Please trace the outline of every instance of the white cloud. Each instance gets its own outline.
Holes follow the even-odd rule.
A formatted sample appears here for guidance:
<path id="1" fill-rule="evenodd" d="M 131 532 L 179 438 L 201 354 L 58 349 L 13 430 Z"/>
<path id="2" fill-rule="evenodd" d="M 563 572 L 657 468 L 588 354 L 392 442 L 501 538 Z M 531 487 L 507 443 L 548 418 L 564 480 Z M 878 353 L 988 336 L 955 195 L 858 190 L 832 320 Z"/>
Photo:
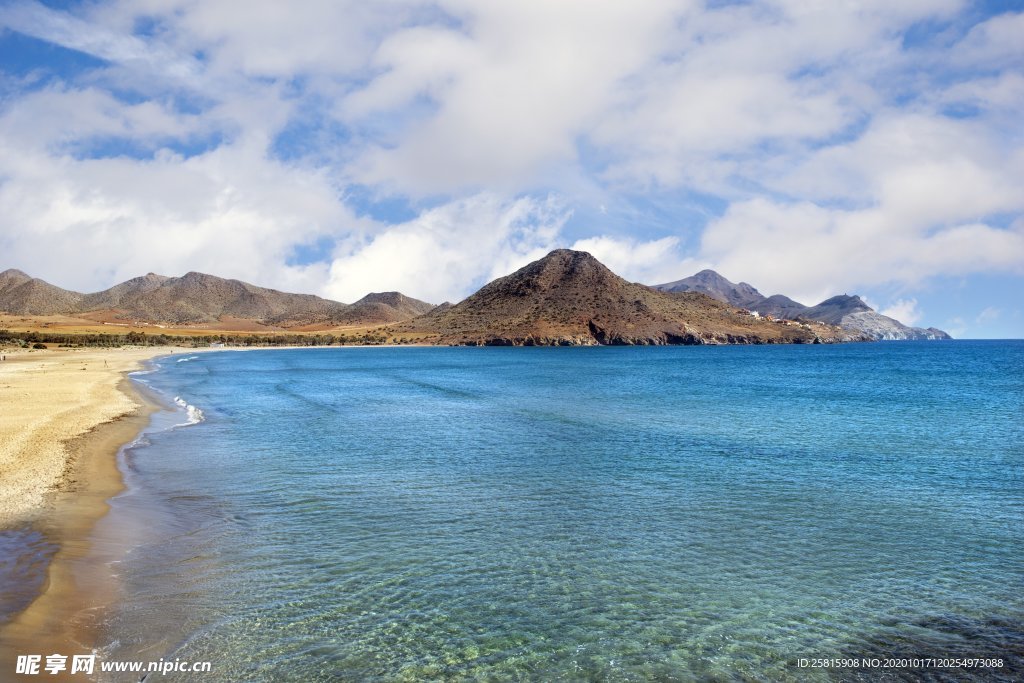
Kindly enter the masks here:
<path id="1" fill-rule="evenodd" d="M 201 69 L 196 60 L 158 44 L 150 43 L 122 31 L 110 30 L 101 25 L 78 18 L 68 13 L 53 10 L 37 2 L 26 1 L 9 3 L 0 14 L 0 27 L 4 27 L 113 62 L 130 63 L 153 72 L 159 72 L 178 79 L 196 78 Z"/>
<path id="2" fill-rule="evenodd" d="M 571 248 L 576 250 L 587 251 L 617 274 L 629 280 L 646 284 L 659 284 L 675 280 L 702 268 L 692 260 L 683 256 L 679 250 L 680 240 L 675 237 L 667 237 L 646 241 L 606 236 L 599 236 L 576 241 Z"/>
<path id="3" fill-rule="evenodd" d="M 983 309 L 976 317 L 975 322 L 980 325 L 992 322 L 1000 318 L 1003 312 L 998 308 L 990 306 Z"/>
<path id="4" fill-rule="evenodd" d="M 789 204 L 760 199 L 733 203 L 722 218 L 710 222 L 704 233 L 700 255 L 724 272 L 743 273 L 743 278 L 764 291 L 785 293 L 801 301 L 818 301 L 835 292 L 854 292 L 866 285 L 896 282 L 915 285 L 934 275 L 958 275 L 982 271 L 1022 272 L 1024 268 L 1024 230 L 1019 226 L 1005 230 L 974 222 L 936 229 L 928 225 L 911 226 L 909 230 L 882 207 L 853 210 L 826 208 L 807 202 Z"/>
<path id="5" fill-rule="evenodd" d="M 954 317 L 947 320 L 944 328 L 953 338 L 957 339 L 962 338 L 968 329 L 964 319 L 960 317 Z"/>
<path id="6" fill-rule="evenodd" d="M 1023 171 L 1021 149 L 1010 146 L 989 130 L 984 121 L 950 119 L 934 113 L 918 113 L 887 110 L 878 113 L 872 123 L 860 137 L 849 143 L 826 147 L 807 156 L 802 163 L 768 181 L 773 189 L 822 202 L 839 199 L 862 203 L 874 202 L 883 206 L 895 221 L 911 227 L 974 219 L 992 213 L 1021 209 L 1024 205 L 1014 179 L 1017 173 Z"/>
<path id="7" fill-rule="evenodd" d="M 887 282 L 914 288 L 933 276 L 993 272 L 1024 273 L 1024 228 L 1019 221 L 1006 227 L 988 222 L 1001 215 L 1020 215 L 1024 210 L 1024 197 L 1019 190 L 1019 179 L 1024 176 L 1024 146 L 1011 144 L 984 118 L 951 119 L 934 112 L 910 112 L 887 109 L 880 112 L 861 135 L 848 143 L 824 147 L 785 169 L 780 159 L 772 162 L 778 173 L 765 182 L 773 189 L 805 201 L 760 198 L 734 201 L 722 217 L 711 221 L 704 232 L 700 256 L 767 288 L 813 301 L 838 291 L 855 291 Z"/>
<path id="8" fill-rule="evenodd" d="M 980 65 L 987 68 L 1007 64 L 1019 68 L 1024 58 L 1024 43 L 1020 40 L 1024 32 L 1024 12 L 1012 13 L 1008 12 L 991 18 L 973 27 L 966 37 L 956 45 L 953 54 L 953 61 L 958 64 L 976 66 Z"/>
<path id="9" fill-rule="evenodd" d="M 487 281 L 506 274 L 542 256 L 556 246 L 558 234 L 568 215 L 556 199 L 539 200 L 527 197 L 507 201 L 491 193 L 482 193 L 426 211 L 413 220 L 389 227 L 362 242 L 346 245 L 335 255 L 325 291 L 331 298 L 350 302 L 371 291 L 396 290 L 433 303 L 459 300 Z"/>
<path id="10" fill-rule="evenodd" d="M 1024 261 L 1024 143 L 1018 134 L 1024 84 L 1020 35 L 1024 14 L 1007 12 L 970 26 L 975 11 L 960 0 L 831 2 L 772 0 L 709 7 L 691 0 L 525 2 L 312 0 L 297 8 L 266 0 L 238 5 L 230 0 L 122 0 L 84 4 L 64 13 L 33 2 L 5 4 L 0 25 L 106 60 L 107 65 L 60 80 L 3 75 L 0 108 L 0 246 L 16 264 L 70 286 L 102 286 L 144 270 L 201 269 L 353 299 L 372 289 L 403 289 L 427 299 L 457 298 L 487 277 L 501 275 L 551 247 L 574 241 L 632 280 L 674 280 L 707 265 L 775 292 L 812 302 L 838 292 L 897 282 L 905 304 L 929 277 L 987 272 L 1021 274 Z M 357 218 L 345 201 L 353 183 L 372 196 L 430 210 L 396 224 Z M 322 240 L 336 244 L 333 263 L 287 266 L 296 245 Z M 700 203 L 689 226 L 652 210 L 651 190 L 669 207 Z M 275 140 L 291 121 L 298 148 L 286 163 L 276 157 Z M 594 227 L 572 224 L 572 207 L 609 206 Z M 914 44 L 903 36 L 937 19 L 956 27 Z M 115 158 L 90 159 L 90 150 L 106 145 L 134 150 Z M 623 228 L 623 217 L 655 215 L 654 222 Z M 697 251 L 680 246 L 699 231 L 704 233 Z"/>
<path id="11" fill-rule="evenodd" d="M 362 69 L 382 34 L 417 18 L 415 8 L 426 8 L 426 3 L 415 0 L 380 0 L 370 3 L 357 0 L 305 0 L 300 8 L 270 0 L 248 0 L 242 10 L 231 0 L 111 0 L 87 5 L 76 10 L 93 25 L 123 35 L 130 34 L 139 22 L 151 24 L 153 39 L 150 49 L 172 49 L 176 54 L 199 55 L 206 68 L 221 78 L 290 78 L 298 74 L 339 74 Z"/>
<path id="12" fill-rule="evenodd" d="M 887 307 L 878 312 L 884 315 L 893 318 L 909 326 L 915 326 L 922 318 L 922 313 L 917 309 L 918 304 L 917 300 L 912 297 L 907 299 L 900 299 L 894 302 Z"/>
<path id="13" fill-rule="evenodd" d="M 73 152 L 79 147 L 83 148 L 99 139 L 107 140 L 114 138 L 133 141 L 148 149 L 157 149 L 168 142 L 212 133 L 216 130 L 215 121 L 208 118 L 174 112 L 152 100 L 127 105 L 105 91 L 94 87 L 74 89 L 58 84 L 24 96 L 0 113 L 0 144 L 13 153 L 47 152 L 55 156 Z"/>
<path id="14" fill-rule="evenodd" d="M 461 22 L 455 28 L 411 28 L 395 33 L 382 43 L 374 62 L 384 73 L 345 101 L 342 111 L 353 116 L 426 97 L 432 105 L 406 122 L 394 145 L 369 145 L 355 172 L 361 181 L 382 184 L 415 194 L 457 192 L 483 187 L 510 190 L 529 188 L 553 166 L 562 168 L 576 163 L 576 137 L 584 135 L 610 101 L 618 82 L 653 60 L 660 49 L 670 46 L 672 20 L 679 11 L 678 3 L 656 0 L 640 3 L 595 3 L 583 0 L 554 3 L 538 0 L 509 3 L 481 3 L 452 0 L 441 4 Z"/>
<path id="15" fill-rule="evenodd" d="M 734 194 L 773 177 L 778 169 L 764 169 L 765 160 L 779 159 L 787 165 L 809 147 L 843 134 L 882 102 L 883 96 L 870 82 L 903 62 L 898 32 L 916 21 L 949 14 L 961 3 L 836 3 L 768 2 L 733 5 L 719 10 L 695 13 L 681 24 L 676 52 L 640 74 L 621 92 L 618 104 L 596 128 L 595 139 L 617 151 L 622 161 L 610 168 L 609 176 L 623 183 L 651 182 L 672 187 L 686 185 L 716 193 Z"/>
<path id="16" fill-rule="evenodd" d="M 316 275 L 316 268 L 291 267 L 284 265 L 294 245 L 339 231 L 366 230 L 368 222 L 357 219 L 337 199 L 337 192 L 322 172 L 292 168 L 268 159 L 262 146 L 245 138 L 189 158 L 162 149 L 147 161 L 125 157 L 84 159 L 52 154 L 33 145 L 16 146 L 10 137 L 0 136 L 0 207 L 0 250 L 8 263 L 68 288 L 97 289 L 151 270 L 174 276 L 195 269 L 272 286 L 310 291 L 320 288 L 324 274 Z M 7 119 L 0 119 L 1 131 Z"/>

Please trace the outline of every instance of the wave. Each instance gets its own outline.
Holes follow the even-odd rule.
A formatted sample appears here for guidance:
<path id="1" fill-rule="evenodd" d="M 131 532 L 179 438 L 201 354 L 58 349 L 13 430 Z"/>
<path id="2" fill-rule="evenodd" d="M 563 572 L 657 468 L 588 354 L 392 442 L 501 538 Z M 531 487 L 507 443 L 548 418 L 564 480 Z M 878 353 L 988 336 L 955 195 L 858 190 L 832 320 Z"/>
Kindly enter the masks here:
<path id="1" fill-rule="evenodd" d="M 180 358 L 175 361 L 178 363 L 185 362 L 197 359 L 200 357 L 198 356 L 192 356 L 190 357 Z"/>
<path id="2" fill-rule="evenodd" d="M 188 403 L 183 399 L 177 396 L 173 399 L 175 403 L 185 410 L 187 417 L 187 421 L 177 426 L 184 426 L 196 424 L 203 421 L 205 418 L 202 410 Z"/>
<path id="3" fill-rule="evenodd" d="M 133 371 L 128 373 L 128 376 L 132 379 L 141 383 L 149 384 L 148 380 L 142 379 L 144 376 L 155 373 L 160 368 L 156 367 L 150 367 L 145 369 Z"/>

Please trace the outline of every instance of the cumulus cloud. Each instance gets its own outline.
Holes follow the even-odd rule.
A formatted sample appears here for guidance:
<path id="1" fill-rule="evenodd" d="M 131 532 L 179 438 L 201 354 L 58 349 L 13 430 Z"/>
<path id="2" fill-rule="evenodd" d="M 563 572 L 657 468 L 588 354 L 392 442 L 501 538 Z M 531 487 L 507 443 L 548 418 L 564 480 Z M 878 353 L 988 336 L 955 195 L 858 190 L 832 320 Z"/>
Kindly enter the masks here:
<path id="1" fill-rule="evenodd" d="M 956 45 L 953 58 L 957 64 L 978 65 L 988 68 L 1009 64 L 1018 68 L 1024 58 L 1024 49 L 1020 37 L 1024 32 L 1024 13 L 1005 13 L 989 19 L 972 28 L 966 37 Z"/>
<path id="2" fill-rule="evenodd" d="M 557 237 L 568 215 L 563 207 L 554 199 L 539 200 L 527 197 L 505 200 L 491 193 L 482 193 L 425 211 L 413 220 L 389 227 L 359 243 L 347 245 L 335 254 L 325 292 L 337 300 L 352 301 L 371 291 L 397 290 L 432 303 L 461 299 L 489 280 L 508 273 L 542 256 L 557 245 Z"/>
<path id="3" fill-rule="evenodd" d="M 356 125 L 360 117 L 424 98 L 432 105 L 406 122 L 393 145 L 369 145 L 355 172 L 363 182 L 380 183 L 414 194 L 461 191 L 482 187 L 508 189 L 529 187 L 553 165 L 571 165 L 576 159 L 576 137 L 581 136 L 610 103 L 617 83 L 648 63 L 670 42 L 673 17 L 680 12 L 678 4 L 659 0 L 626 4 L 573 0 L 557 3 L 535 0 L 507 3 L 485 3 L 451 0 L 441 3 L 458 22 L 454 27 L 414 27 L 396 32 L 381 43 L 373 63 L 384 73 L 342 103 L 341 111 Z"/>
<path id="4" fill-rule="evenodd" d="M 55 9 L 36 2 L 8 2 L 0 15 L 4 29 L 95 56 L 102 64 L 76 71 L 42 59 L 32 74 L 4 73 L 0 86 L 0 246 L 11 263 L 71 286 L 98 288 L 141 271 L 202 269 L 354 300 L 372 289 L 400 289 L 429 300 L 453 299 L 557 245 L 587 249 L 628 278 L 648 282 L 673 280 L 706 266 L 805 301 L 894 283 L 903 298 L 892 309 L 923 299 L 916 289 L 937 276 L 996 272 L 1019 279 L 1024 261 L 1024 145 L 1018 133 L 1024 86 L 1020 12 L 979 13 L 962 0 L 706 3 L 678 0 L 481 3 L 469 0 L 311 0 L 298 9 L 270 0 L 253 0 L 240 12 L 231 0 L 107 0 Z M 664 206 L 699 205 L 680 219 L 649 209 L 665 197 Z M 597 225 L 580 225 L 588 205 L 609 207 Z M 975 309 L 945 316 L 976 319 Z"/>
<path id="5" fill-rule="evenodd" d="M 684 256 L 680 249 L 680 239 L 672 236 L 646 241 L 606 236 L 599 236 L 576 241 L 570 248 L 589 252 L 613 271 L 626 279 L 647 284 L 659 284 L 678 279 L 701 268 L 694 260 Z"/>
<path id="6" fill-rule="evenodd" d="M 37 2 L 11 2 L 0 15 L 0 26 L 112 62 L 133 64 L 152 72 L 161 72 L 177 78 L 186 79 L 196 77 L 201 70 L 197 61 L 188 56 L 158 44 L 151 43 L 121 31 L 108 29 L 102 25 L 87 21 L 68 13 L 51 9 Z"/>
<path id="7" fill-rule="evenodd" d="M 0 214 L 0 250 L 8 263 L 67 287 L 95 290 L 151 270 L 174 276 L 195 269 L 283 288 L 315 290 L 322 284 L 323 273 L 317 275 L 315 267 L 287 266 L 286 261 L 295 244 L 317 239 L 334 231 L 366 229 L 368 222 L 355 217 L 337 198 L 336 190 L 321 171 L 298 169 L 267 159 L 262 146 L 248 137 L 187 157 L 159 145 L 145 160 L 128 156 L 78 157 L 66 148 L 73 136 L 58 128 L 53 135 L 33 135 L 30 124 L 32 111 L 45 121 L 51 111 L 79 110 L 69 121 L 86 126 L 90 137 L 101 131 L 116 133 L 148 127 L 164 136 L 191 127 L 155 111 L 116 107 L 117 116 L 102 116 L 107 98 L 90 92 L 44 92 L 24 100 L 0 118 Z"/>
<path id="8" fill-rule="evenodd" d="M 919 284 L 933 274 L 960 275 L 985 270 L 999 270 L 1020 273 L 1024 267 L 1024 233 L 1020 228 L 1000 229 L 977 223 L 959 224 L 939 229 L 927 224 L 906 225 L 899 222 L 899 211 L 892 214 L 878 208 L 851 210 L 822 207 L 809 202 L 783 203 L 762 198 L 733 203 L 724 215 L 710 223 L 704 233 L 700 255 L 725 272 L 745 273 L 744 278 L 766 291 L 783 292 L 801 301 L 818 301 L 834 292 L 854 292 L 868 284 L 897 283 Z"/>
<path id="9" fill-rule="evenodd" d="M 894 302 L 887 307 L 880 310 L 879 313 L 895 319 L 907 325 L 912 326 L 916 325 L 922 318 L 922 314 L 918 309 L 918 303 L 916 299 L 912 298 L 900 299 Z"/>

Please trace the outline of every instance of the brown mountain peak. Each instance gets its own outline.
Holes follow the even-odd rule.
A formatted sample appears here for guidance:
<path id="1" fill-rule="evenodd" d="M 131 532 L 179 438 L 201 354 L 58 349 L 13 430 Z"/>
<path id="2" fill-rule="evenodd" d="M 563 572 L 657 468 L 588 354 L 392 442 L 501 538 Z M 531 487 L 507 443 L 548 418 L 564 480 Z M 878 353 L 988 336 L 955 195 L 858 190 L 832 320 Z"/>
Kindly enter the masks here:
<path id="1" fill-rule="evenodd" d="M 382 324 L 399 322 L 409 320 L 428 312 L 433 309 L 433 305 L 405 295 L 396 291 L 374 292 L 368 294 L 354 303 L 344 312 L 335 319 L 338 323 L 354 325 Z"/>
<path id="2" fill-rule="evenodd" d="M 433 334 L 440 343 L 483 345 L 769 343 L 814 340 L 816 333 L 807 328 L 778 326 L 740 313 L 732 306 L 699 293 L 668 294 L 628 281 L 615 274 L 587 252 L 559 249 L 505 277 L 493 281 L 468 298 L 447 309 L 437 309 L 395 330 Z"/>
<path id="3" fill-rule="evenodd" d="M 588 252 L 565 249 L 557 249 L 517 272 L 550 278 L 569 279 L 581 277 L 618 277 Z"/>
<path id="4" fill-rule="evenodd" d="M 371 292 L 352 304 L 354 306 L 362 304 L 379 303 L 394 306 L 398 306 L 410 299 L 401 293 L 396 291 L 389 291 L 387 292 Z"/>
<path id="5" fill-rule="evenodd" d="M 7 279 L 26 281 L 33 278 L 22 271 L 17 269 L 11 268 L 0 273 L 0 280 L 9 280 Z"/>

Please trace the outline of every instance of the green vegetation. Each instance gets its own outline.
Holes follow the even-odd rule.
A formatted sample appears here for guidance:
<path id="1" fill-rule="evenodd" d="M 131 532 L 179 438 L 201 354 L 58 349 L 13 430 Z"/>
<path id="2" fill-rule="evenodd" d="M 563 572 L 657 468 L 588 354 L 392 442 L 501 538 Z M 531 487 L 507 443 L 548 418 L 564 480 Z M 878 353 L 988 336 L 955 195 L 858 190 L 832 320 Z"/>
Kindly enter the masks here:
<path id="1" fill-rule="evenodd" d="M 14 332 L 0 328 L 0 345 L 41 348 L 43 344 L 53 344 L 63 347 L 117 347 L 129 345 L 136 346 L 178 346 L 205 347 L 215 344 L 249 347 L 361 345 L 380 345 L 388 342 L 401 343 L 378 332 L 348 335 L 318 334 L 276 334 L 268 335 L 246 334 L 222 334 L 191 336 L 160 334 L 150 335 L 135 331 L 124 334 L 65 333 L 44 331 Z"/>

